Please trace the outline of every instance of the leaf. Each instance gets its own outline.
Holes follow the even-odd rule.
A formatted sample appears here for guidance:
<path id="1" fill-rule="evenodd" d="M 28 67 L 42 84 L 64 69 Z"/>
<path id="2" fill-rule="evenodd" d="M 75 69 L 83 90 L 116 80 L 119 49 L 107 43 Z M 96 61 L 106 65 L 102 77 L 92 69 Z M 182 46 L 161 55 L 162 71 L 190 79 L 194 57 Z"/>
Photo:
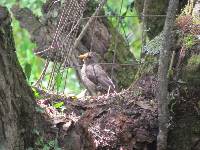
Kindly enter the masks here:
<path id="1" fill-rule="evenodd" d="M 56 108 L 59 108 L 64 105 L 64 102 L 59 102 L 57 104 L 56 102 L 53 106 Z"/>
<path id="2" fill-rule="evenodd" d="M 35 127 L 33 130 L 33 133 L 39 136 L 39 132 Z"/>
<path id="3" fill-rule="evenodd" d="M 48 144 L 50 147 L 54 147 L 55 143 L 55 142 L 56 141 L 52 140 L 48 142 Z"/>
<path id="4" fill-rule="evenodd" d="M 38 106 L 35 107 L 36 112 L 40 113 L 44 113 L 44 108 L 42 108 Z"/>
<path id="5" fill-rule="evenodd" d="M 32 65 L 28 63 L 26 63 L 25 66 L 25 73 L 28 80 L 30 79 L 32 69 Z"/>
<path id="6" fill-rule="evenodd" d="M 61 150 L 63 149 L 59 148 L 58 140 L 56 138 L 55 141 L 55 145 L 54 149 L 57 150 Z"/>
<path id="7" fill-rule="evenodd" d="M 44 150 L 50 150 L 50 147 L 47 145 L 43 145 L 45 146 L 41 149 Z"/>
<path id="8" fill-rule="evenodd" d="M 77 100 L 77 96 L 71 96 L 70 98 L 73 100 Z"/>
<path id="9" fill-rule="evenodd" d="M 36 98 L 40 98 L 40 94 L 39 93 L 36 89 L 32 87 L 32 91 L 33 91 L 35 99 Z"/>

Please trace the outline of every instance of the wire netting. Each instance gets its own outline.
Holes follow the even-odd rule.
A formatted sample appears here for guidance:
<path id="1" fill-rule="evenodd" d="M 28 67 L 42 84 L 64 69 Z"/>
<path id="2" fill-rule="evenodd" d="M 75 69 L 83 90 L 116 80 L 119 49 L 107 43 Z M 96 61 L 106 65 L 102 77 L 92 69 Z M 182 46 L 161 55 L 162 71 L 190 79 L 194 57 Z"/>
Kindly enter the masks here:
<path id="1" fill-rule="evenodd" d="M 92 28 L 94 30 L 95 23 L 91 24 L 99 18 L 111 18 L 109 17 L 115 18 L 117 22 L 116 29 L 122 28 L 122 32 L 123 36 L 127 42 L 127 46 L 129 47 L 128 39 L 123 23 L 122 18 L 132 17 L 140 17 L 142 20 L 142 33 L 141 38 L 142 42 L 141 51 L 141 58 L 145 51 L 152 51 L 147 48 L 146 41 L 147 37 L 146 32 L 148 32 L 146 25 L 146 17 L 165 17 L 166 15 L 159 14 L 157 15 L 147 14 L 146 10 L 148 5 L 147 1 L 144 2 L 144 6 L 143 11 L 140 15 L 126 15 L 122 14 L 122 7 L 125 0 L 121 0 L 121 4 L 119 12 L 114 14 L 108 15 L 100 15 L 100 11 L 106 3 L 106 0 L 100 0 L 98 6 L 93 14 L 89 17 L 83 17 L 83 14 L 87 6 L 88 0 L 65 0 L 61 9 L 61 12 L 59 16 L 59 20 L 57 24 L 56 30 L 51 43 L 48 48 L 36 53 L 38 54 L 42 54 L 47 52 L 49 57 L 53 55 L 55 59 L 53 63 L 50 64 L 51 61 L 50 58 L 47 58 L 44 68 L 38 80 L 35 85 L 39 87 L 42 85 L 43 80 L 48 74 L 49 76 L 47 89 L 50 91 L 56 90 L 56 85 L 58 82 L 65 81 L 64 85 L 66 86 L 66 79 L 68 76 L 67 68 L 79 68 L 83 65 L 78 64 L 74 59 L 77 57 L 77 53 L 75 49 L 79 43 L 82 38 L 88 27 Z M 116 36 L 113 41 L 115 44 L 113 51 L 114 52 L 113 57 L 111 63 L 100 63 L 106 65 L 112 65 L 111 74 L 111 78 L 113 78 L 114 70 L 114 64 L 116 64 L 116 52 L 117 46 L 116 42 L 118 37 Z M 139 61 L 135 63 L 122 63 L 116 65 L 129 66 L 134 65 L 138 65 L 143 62 Z M 87 20 L 87 22 L 80 33 L 78 32 L 82 21 Z M 93 45 L 93 33 L 91 39 L 91 45 L 89 51 L 92 51 Z M 46 70 L 51 70 L 50 73 Z M 152 48 L 155 49 L 155 47 Z"/>

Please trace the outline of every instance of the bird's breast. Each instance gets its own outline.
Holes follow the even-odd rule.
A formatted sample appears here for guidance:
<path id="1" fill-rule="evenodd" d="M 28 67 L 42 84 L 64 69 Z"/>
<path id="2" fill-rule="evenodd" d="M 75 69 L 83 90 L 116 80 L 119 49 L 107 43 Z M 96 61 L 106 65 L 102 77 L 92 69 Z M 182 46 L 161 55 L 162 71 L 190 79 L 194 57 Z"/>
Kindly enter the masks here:
<path id="1" fill-rule="evenodd" d="M 87 77 L 86 74 L 86 65 L 84 63 L 83 66 L 81 70 L 81 74 L 82 78 L 86 78 Z"/>

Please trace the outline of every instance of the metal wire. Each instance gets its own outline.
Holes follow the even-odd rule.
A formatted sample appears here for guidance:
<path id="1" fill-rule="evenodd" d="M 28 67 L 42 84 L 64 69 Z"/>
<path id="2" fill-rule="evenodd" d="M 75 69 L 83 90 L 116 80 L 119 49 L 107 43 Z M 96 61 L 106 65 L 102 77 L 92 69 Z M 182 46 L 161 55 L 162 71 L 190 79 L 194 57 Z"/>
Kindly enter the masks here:
<path id="1" fill-rule="evenodd" d="M 115 45 L 114 50 L 113 63 L 114 65 L 116 58 L 116 52 L 118 41 L 118 36 L 115 36 L 115 41 L 114 39 Z M 111 79 L 113 79 L 114 71 L 114 66 L 112 66 L 111 73 Z M 121 3 L 120 10 L 119 14 L 121 14 L 123 4 L 123 0 L 121 0 Z M 118 19 L 117 22 L 118 20 L 117 27 L 118 29 L 120 25 L 120 17 L 116 18 Z"/>
<path id="2" fill-rule="evenodd" d="M 110 18 L 108 17 L 119 18 L 134 17 L 143 17 L 141 18 L 150 17 L 166 17 L 166 15 L 154 15 L 148 14 L 150 15 L 146 15 L 142 13 L 140 14 L 142 15 L 124 15 L 126 16 L 118 15 L 99 15 L 87 17 L 83 17 L 78 21 L 80 22 L 74 21 L 72 20 L 67 22 L 65 25 L 68 25 L 72 23 L 77 22 L 76 26 L 75 27 L 83 20 L 87 20 L 91 18 Z M 51 45 L 50 47 L 42 51 L 40 51 L 33 54 L 37 54 L 35 55 L 40 54 L 41 54 L 51 50 L 55 48 L 62 48 L 58 46 L 60 45 L 56 46 Z M 74 27 L 72 31 L 71 29 L 71 31 L 65 38 L 65 39 L 69 36 L 71 32 L 75 30 Z M 56 35 L 55 37 L 52 39 L 56 39 Z M 56 34 L 57 36 L 57 33 Z"/>
<path id="3" fill-rule="evenodd" d="M 45 68 L 36 84 L 41 85 L 42 80 L 46 75 L 50 75 L 50 78 L 48 84 L 47 89 L 52 90 L 54 90 L 56 82 L 55 79 L 57 74 L 60 72 L 65 81 L 64 86 L 66 86 L 66 81 L 68 73 L 67 72 L 64 78 L 64 71 L 68 68 L 79 68 L 83 66 L 81 65 L 71 63 L 73 62 L 72 58 L 70 58 L 73 52 L 74 46 L 77 41 L 75 41 L 80 23 L 84 20 L 88 20 L 88 22 L 93 18 L 94 18 L 93 22 L 94 22 L 93 26 L 95 26 L 96 19 L 101 18 L 106 18 L 113 17 L 117 19 L 117 24 L 116 28 L 118 29 L 121 25 L 122 27 L 123 33 L 126 40 L 127 45 L 129 48 L 129 44 L 127 38 L 126 32 L 123 25 L 123 19 L 129 17 L 140 17 L 144 20 L 145 17 L 166 17 L 166 15 L 158 15 L 160 14 L 154 15 L 148 14 L 148 15 L 143 12 L 141 15 L 121 15 L 124 0 L 121 0 L 120 9 L 119 14 L 111 15 L 98 15 L 98 13 L 89 17 L 83 17 L 83 13 L 85 9 L 86 4 L 89 0 L 80 0 L 78 4 L 76 0 L 68 0 L 64 6 L 61 10 L 60 19 L 59 17 L 58 23 L 51 45 L 46 49 L 42 51 L 35 53 L 36 54 L 43 54 L 47 51 L 48 55 L 57 55 L 57 53 L 60 53 L 62 58 L 61 57 L 61 62 L 60 64 L 60 60 L 55 60 L 57 61 L 53 62 L 53 67 L 51 71 L 47 73 L 47 72 L 49 65 L 49 58 L 47 58 L 47 63 L 46 62 Z M 98 63 L 101 65 L 110 65 L 112 66 L 111 71 L 111 78 L 113 78 L 114 72 L 114 66 L 127 66 L 129 67 L 138 65 L 142 64 L 141 62 L 125 63 L 116 63 L 116 52 L 118 40 L 118 38 L 116 35 L 114 42 L 115 40 L 114 50 L 113 48 L 114 53 L 112 63 Z M 101 3 L 105 5 L 106 0 L 101 0 L 98 7 L 95 11 L 102 8 Z M 93 37 L 95 33 L 94 28 L 93 29 L 92 38 L 91 42 L 90 49 L 91 50 L 93 46 Z M 142 42 L 144 45 L 143 41 L 144 35 L 142 34 Z M 142 32 L 146 32 L 145 28 L 144 27 Z M 65 32 L 64 29 L 68 29 Z M 157 61 L 156 61 L 152 63 L 157 63 Z M 143 46 L 142 44 L 142 48 L 143 50 Z"/>

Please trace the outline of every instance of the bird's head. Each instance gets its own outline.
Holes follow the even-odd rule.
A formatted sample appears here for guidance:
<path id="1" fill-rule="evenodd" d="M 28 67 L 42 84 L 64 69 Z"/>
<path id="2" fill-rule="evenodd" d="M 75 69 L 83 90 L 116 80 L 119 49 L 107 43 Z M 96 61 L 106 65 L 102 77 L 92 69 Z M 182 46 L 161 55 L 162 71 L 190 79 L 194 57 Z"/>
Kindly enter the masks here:
<path id="1" fill-rule="evenodd" d="M 96 63 L 98 63 L 99 59 L 99 55 L 95 52 L 87 52 L 87 53 L 80 55 L 79 58 L 82 59 L 85 64 Z"/>

